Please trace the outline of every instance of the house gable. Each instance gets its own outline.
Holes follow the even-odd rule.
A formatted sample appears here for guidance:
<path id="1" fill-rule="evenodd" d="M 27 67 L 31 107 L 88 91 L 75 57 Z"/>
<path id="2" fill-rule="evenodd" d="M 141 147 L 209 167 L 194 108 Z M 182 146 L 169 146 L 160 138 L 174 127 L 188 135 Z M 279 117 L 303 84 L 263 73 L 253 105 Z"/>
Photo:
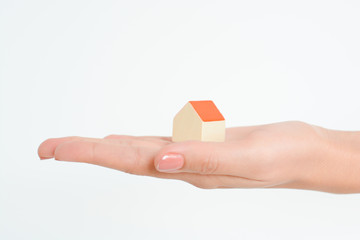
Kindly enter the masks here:
<path id="1" fill-rule="evenodd" d="M 175 116 L 173 120 L 173 134 L 172 141 L 177 142 L 182 141 L 193 140 L 197 139 L 200 140 L 202 135 L 202 121 L 190 103 L 187 103 Z"/>

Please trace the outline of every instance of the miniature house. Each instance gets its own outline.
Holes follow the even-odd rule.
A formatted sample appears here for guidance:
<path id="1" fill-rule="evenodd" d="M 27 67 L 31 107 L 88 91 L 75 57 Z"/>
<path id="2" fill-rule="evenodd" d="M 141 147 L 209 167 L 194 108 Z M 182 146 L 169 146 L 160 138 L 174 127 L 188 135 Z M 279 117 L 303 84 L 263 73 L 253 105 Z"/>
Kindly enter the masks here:
<path id="1" fill-rule="evenodd" d="M 173 132 L 172 141 L 177 142 L 191 140 L 206 141 L 223 142 L 225 139 L 225 120 L 223 116 L 213 102 L 214 101 L 189 101 L 176 115 L 173 120 Z"/>

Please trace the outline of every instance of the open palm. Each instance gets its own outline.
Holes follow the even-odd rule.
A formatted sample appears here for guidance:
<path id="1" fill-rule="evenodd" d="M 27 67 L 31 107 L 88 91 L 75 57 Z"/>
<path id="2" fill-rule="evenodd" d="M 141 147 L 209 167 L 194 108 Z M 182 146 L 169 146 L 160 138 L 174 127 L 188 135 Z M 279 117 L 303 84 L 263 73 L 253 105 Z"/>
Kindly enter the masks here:
<path id="1" fill-rule="evenodd" d="M 235 188 L 272 187 L 277 186 L 284 187 L 295 186 L 300 178 L 298 172 L 305 171 L 310 174 L 309 169 L 305 169 L 306 164 L 299 164 L 314 156 L 314 150 L 319 144 L 319 132 L 317 128 L 308 124 L 296 121 L 255 126 L 228 128 L 226 132 L 226 141 L 221 143 L 217 142 L 209 142 L 189 141 L 177 143 L 173 143 L 170 137 L 144 136 L 110 135 L 102 139 L 78 137 L 51 138 L 45 141 L 39 146 L 38 153 L 41 159 L 52 158 L 63 161 L 81 162 L 95 164 L 133 174 L 163 178 L 183 180 L 201 188 Z M 185 160 L 180 169 L 168 172 L 159 169 L 159 165 L 165 155 L 174 154 L 182 154 Z"/>

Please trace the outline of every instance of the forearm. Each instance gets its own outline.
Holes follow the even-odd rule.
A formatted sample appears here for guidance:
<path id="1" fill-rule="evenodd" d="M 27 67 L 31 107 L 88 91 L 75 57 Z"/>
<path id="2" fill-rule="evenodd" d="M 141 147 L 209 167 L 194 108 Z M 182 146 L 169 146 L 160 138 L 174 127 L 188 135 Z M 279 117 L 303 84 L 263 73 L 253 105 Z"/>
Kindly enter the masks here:
<path id="1" fill-rule="evenodd" d="M 302 180 L 295 182 L 293 187 L 337 193 L 360 193 L 360 131 L 341 131 L 322 128 L 318 128 L 320 142 L 312 159 L 305 160 L 308 166 L 306 172 L 302 174 Z"/>

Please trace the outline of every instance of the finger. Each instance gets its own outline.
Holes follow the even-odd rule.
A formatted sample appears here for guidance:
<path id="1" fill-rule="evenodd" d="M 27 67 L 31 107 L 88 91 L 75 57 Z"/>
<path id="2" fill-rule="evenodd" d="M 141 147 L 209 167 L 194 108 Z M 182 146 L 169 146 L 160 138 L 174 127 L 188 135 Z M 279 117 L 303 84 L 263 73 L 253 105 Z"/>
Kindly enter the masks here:
<path id="1" fill-rule="evenodd" d="M 125 137 L 130 137 L 145 140 L 153 140 L 170 142 L 171 141 L 171 137 L 163 136 L 138 136 L 120 135 L 112 134 L 105 137 L 103 138 L 106 139 L 123 139 Z"/>
<path id="2" fill-rule="evenodd" d="M 257 179 L 253 177 L 258 175 L 258 170 L 261 169 L 261 165 L 257 160 L 252 157 L 254 155 L 251 147 L 244 141 L 223 143 L 211 142 L 187 141 L 185 142 L 169 144 L 163 148 L 155 158 L 154 164 L 157 170 L 163 172 L 186 172 L 204 174 L 212 174 L 225 175 L 240 176 L 252 179 Z"/>
<path id="3" fill-rule="evenodd" d="M 56 138 L 50 138 L 44 141 L 39 145 L 38 150 L 38 155 L 40 158 L 41 159 L 46 159 L 53 158 L 55 149 L 58 145 L 64 142 L 70 141 L 80 138 L 76 136 L 68 136 L 70 137 Z"/>
<path id="4" fill-rule="evenodd" d="M 99 140 L 101 139 L 95 138 L 91 138 L 75 136 L 71 136 L 67 137 L 55 138 L 50 138 L 42 142 L 38 148 L 38 154 L 41 160 L 42 159 L 49 159 L 54 157 L 54 153 L 57 146 L 65 142 L 77 140 L 100 141 Z M 110 135 L 104 138 L 107 139 L 114 139 L 125 141 L 135 138 L 134 136 L 120 135 L 119 135 L 115 138 L 111 137 L 116 135 Z"/>
<path id="5" fill-rule="evenodd" d="M 141 138 L 149 140 L 160 140 L 168 142 L 172 142 L 172 138 L 167 136 L 139 136 L 139 138 Z"/>
<path id="6" fill-rule="evenodd" d="M 155 167 L 153 167 L 153 159 L 156 154 L 164 144 L 157 143 L 150 141 L 145 141 L 133 139 L 123 140 L 122 144 L 119 144 L 118 141 L 112 141 L 108 139 L 98 139 L 97 141 L 84 139 L 71 141 L 65 142 L 57 146 L 55 150 L 54 156 L 56 160 L 89 163 L 120 170 L 125 172 L 144 175 L 148 175 L 148 172 Z"/>

